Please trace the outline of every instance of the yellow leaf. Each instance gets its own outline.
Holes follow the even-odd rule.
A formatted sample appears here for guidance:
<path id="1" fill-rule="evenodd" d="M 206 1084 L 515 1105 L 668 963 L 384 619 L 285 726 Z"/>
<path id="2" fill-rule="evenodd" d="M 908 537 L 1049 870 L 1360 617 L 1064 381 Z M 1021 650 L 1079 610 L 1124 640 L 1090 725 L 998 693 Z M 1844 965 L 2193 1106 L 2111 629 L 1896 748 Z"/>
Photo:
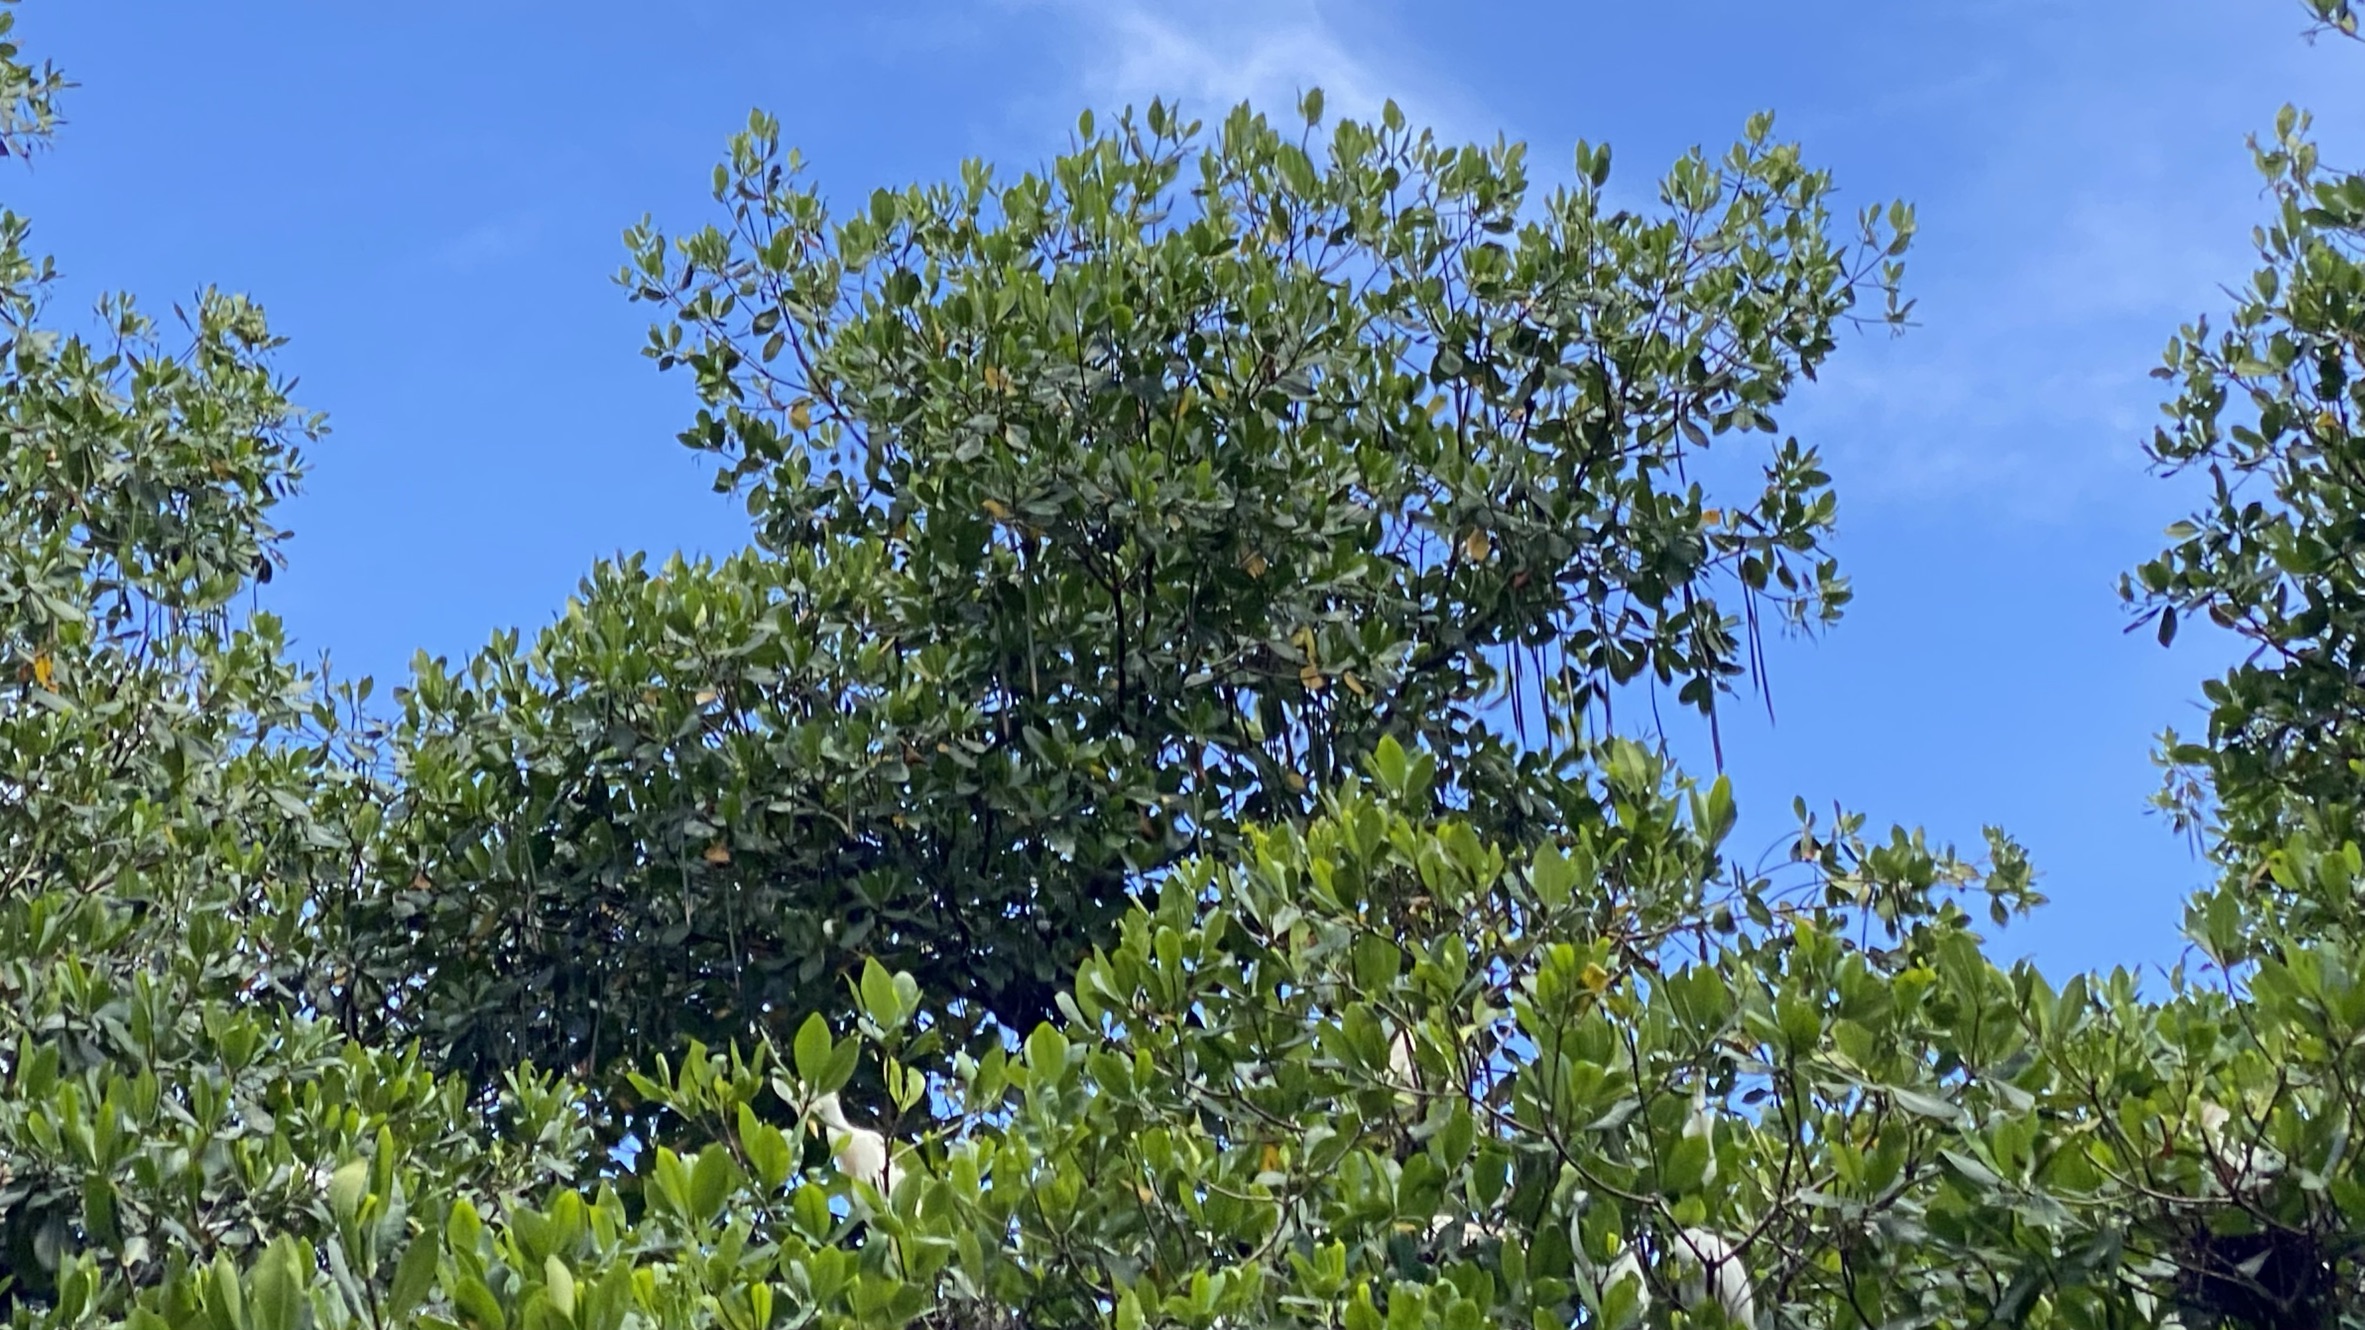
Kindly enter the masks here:
<path id="1" fill-rule="evenodd" d="M 808 430 L 811 426 L 812 399 L 800 396 L 792 402 L 789 411 L 789 420 L 792 427 L 799 431 Z"/>
<path id="2" fill-rule="evenodd" d="M 1484 562 L 1491 552 L 1491 542 L 1485 531 L 1473 530 L 1464 539 L 1461 546 L 1464 556 L 1473 563 Z"/>
<path id="3" fill-rule="evenodd" d="M 996 500 L 990 498 L 983 501 L 983 509 L 989 517 L 998 522 L 1008 520 L 1011 512 L 1007 507 Z"/>
<path id="4" fill-rule="evenodd" d="M 701 690 L 695 694 L 694 700 L 696 705 L 703 706 L 713 703 L 718 699 L 719 695 L 717 690 L 709 688 Z"/>
<path id="5" fill-rule="evenodd" d="M 1252 552 L 1247 557 L 1243 564 L 1252 578 L 1261 578 L 1268 568 L 1267 560 L 1260 554 Z"/>
<path id="6" fill-rule="evenodd" d="M 1701 517 L 1704 524 L 1709 525 L 1722 524 L 1725 515 L 1720 508 L 1707 508 L 1702 511 Z"/>
<path id="7" fill-rule="evenodd" d="M 1290 641 L 1304 653 L 1308 665 L 1317 664 L 1316 640 L 1311 626 L 1302 626 L 1292 634 Z"/>
<path id="8" fill-rule="evenodd" d="M 1278 1171 L 1281 1163 L 1281 1153 L 1278 1146 L 1272 1143 L 1266 1143 L 1263 1148 L 1260 1161 L 1260 1166 L 1263 1171 L 1269 1172 Z"/>
<path id="9" fill-rule="evenodd" d="M 702 857 L 707 864 L 721 866 L 729 864 L 732 856 L 726 845 L 718 841 L 704 849 Z"/>
<path id="10" fill-rule="evenodd" d="M 1597 963 L 1588 963 L 1580 977 L 1581 982 L 1590 992 L 1598 994 L 1604 991 L 1612 980 L 1610 974 Z"/>
<path id="11" fill-rule="evenodd" d="M 1320 691 L 1326 687 L 1327 680 L 1316 665 L 1309 663 L 1301 668 L 1300 675 L 1301 683 L 1310 691 Z"/>
<path id="12" fill-rule="evenodd" d="M 54 681 L 54 666 L 52 657 L 46 652 L 35 653 L 32 663 L 32 672 L 37 683 L 45 689 L 50 688 Z"/>
<path id="13" fill-rule="evenodd" d="M 989 365 L 983 368 L 981 376 L 989 389 L 998 393 L 1007 391 L 1010 385 L 1009 376 L 996 366 Z"/>
<path id="14" fill-rule="evenodd" d="M 1341 682 L 1358 698 L 1367 697 L 1368 693 L 1365 687 L 1350 670 L 1341 674 Z"/>

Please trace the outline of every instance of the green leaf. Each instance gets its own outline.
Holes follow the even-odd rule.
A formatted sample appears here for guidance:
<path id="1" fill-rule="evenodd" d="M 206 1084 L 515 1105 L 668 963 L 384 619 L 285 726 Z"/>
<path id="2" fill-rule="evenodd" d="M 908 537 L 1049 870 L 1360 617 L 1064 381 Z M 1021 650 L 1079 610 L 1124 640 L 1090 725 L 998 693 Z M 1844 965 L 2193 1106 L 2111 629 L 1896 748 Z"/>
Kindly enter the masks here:
<path id="1" fill-rule="evenodd" d="M 860 1060 L 861 1044 L 850 1038 L 836 1042 L 820 1081 L 814 1087 L 817 1092 L 833 1092 L 843 1089 L 851 1080 Z"/>
<path id="2" fill-rule="evenodd" d="M 748 1104 L 742 1102 L 737 1109 L 739 1142 L 764 1191 L 777 1193 L 796 1162 L 785 1133 L 758 1118 Z"/>
<path id="3" fill-rule="evenodd" d="M 798 1077 L 808 1086 L 814 1086 L 822 1080 L 832 1054 L 833 1042 L 827 1021 L 817 1012 L 808 1016 L 800 1027 L 793 1044 L 793 1057 Z"/>
<path id="4" fill-rule="evenodd" d="M 368 1193 L 371 1174 L 370 1161 L 357 1158 L 339 1167 L 331 1176 L 328 1188 L 328 1198 L 332 1214 L 342 1223 L 352 1223 Z"/>
<path id="5" fill-rule="evenodd" d="M 474 1254 L 479 1251 L 484 1231 L 482 1221 L 474 1205 L 464 1196 L 454 1200 L 446 1225 L 446 1237 L 451 1249 L 458 1253 Z"/>
<path id="6" fill-rule="evenodd" d="M 738 1181 L 738 1171 L 727 1150 L 722 1145 L 710 1145 L 700 1152 L 693 1169 L 689 1186 L 689 1196 L 692 1215 L 701 1220 L 710 1221 L 720 1214 L 724 1203 Z"/>
<path id="7" fill-rule="evenodd" d="M 1380 738 L 1370 758 L 1372 772 L 1381 789 L 1392 797 L 1400 799 L 1404 796 L 1408 773 L 1408 761 L 1405 751 L 1392 734 Z"/>
<path id="8" fill-rule="evenodd" d="M 1981 1190 L 1993 1190 L 2001 1185 L 2002 1179 L 1992 1169 L 1976 1158 L 1966 1153 L 1951 1149 L 1940 1149 L 1940 1157 L 1960 1176 Z"/>
<path id="9" fill-rule="evenodd" d="M 859 996 L 863 1014 L 883 1031 L 897 1030 L 904 1020 L 892 975 L 874 958 L 865 958 L 859 985 Z"/>
<path id="10" fill-rule="evenodd" d="M 545 1290 L 551 1306 L 559 1315 L 572 1321 L 576 1305 L 576 1282 L 566 1263 L 553 1253 L 546 1257 L 544 1263 Z"/>
<path id="11" fill-rule="evenodd" d="M 310 1262 L 299 1255 L 293 1239 L 283 1236 L 274 1240 L 252 1272 L 251 1283 L 253 1318 L 250 1330 L 298 1330 L 299 1314 L 304 1302 L 303 1289 L 308 1280 Z"/>
<path id="12" fill-rule="evenodd" d="M 1047 1022 L 1038 1025 L 1026 1041 L 1027 1063 L 1038 1076 L 1058 1077 L 1065 1071 L 1070 1049 L 1069 1041 L 1053 1026 Z"/>
<path id="13" fill-rule="evenodd" d="M 1705 1137 L 1687 1134 L 1678 1137 L 1666 1151 L 1660 1177 L 1660 1189 L 1671 1196 L 1693 1194 L 1701 1188 L 1712 1153 L 1712 1142 Z"/>
<path id="14" fill-rule="evenodd" d="M 1539 898 L 1547 907 L 1562 908 L 1570 902 L 1578 877 L 1576 866 L 1558 846 L 1549 844 L 1537 850 L 1529 870 L 1529 882 Z"/>
<path id="15" fill-rule="evenodd" d="M 1706 795 L 1704 824 L 1698 829 L 1711 847 L 1721 844 L 1730 833 L 1737 819 L 1737 814 L 1729 778 L 1720 771 L 1711 784 Z"/>
<path id="16" fill-rule="evenodd" d="M 651 1167 L 651 1176 L 656 1185 L 655 1197 L 676 1215 L 686 1218 L 696 1218 L 702 1213 L 694 1201 L 695 1190 L 689 1167 L 685 1165 L 677 1153 L 668 1147 L 659 1146 Z"/>
<path id="17" fill-rule="evenodd" d="M 208 1285 L 211 1292 L 209 1307 L 216 1330 L 249 1330 L 244 1308 L 243 1286 L 238 1270 L 226 1251 L 217 1251 L 210 1264 L 210 1279 Z"/>
<path id="18" fill-rule="evenodd" d="M 497 1299 L 481 1280 L 463 1275 L 449 1289 L 453 1302 L 466 1324 L 478 1330 L 506 1330 L 507 1319 Z"/>
<path id="19" fill-rule="evenodd" d="M 1466 1105 L 1456 1102 L 1443 1127 L 1433 1139 L 1435 1156 L 1440 1164 L 1449 1171 L 1459 1169 L 1468 1159 L 1476 1141 L 1477 1122 Z"/>
<path id="20" fill-rule="evenodd" d="M 1947 1100 L 1918 1091 L 1899 1087 L 1888 1087 L 1885 1092 L 1897 1106 L 1911 1113 L 1949 1123 L 1959 1121 L 1962 1116 L 1961 1110 Z"/>
<path id="21" fill-rule="evenodd" d="M 433 1288 L 441 1254 L 441 1242 L 433 1230 L 420 1234 L 412 1240 L 397 1266 L 384 1301 L 383 1320 L 389 1324 L 400 1324 Z"/>

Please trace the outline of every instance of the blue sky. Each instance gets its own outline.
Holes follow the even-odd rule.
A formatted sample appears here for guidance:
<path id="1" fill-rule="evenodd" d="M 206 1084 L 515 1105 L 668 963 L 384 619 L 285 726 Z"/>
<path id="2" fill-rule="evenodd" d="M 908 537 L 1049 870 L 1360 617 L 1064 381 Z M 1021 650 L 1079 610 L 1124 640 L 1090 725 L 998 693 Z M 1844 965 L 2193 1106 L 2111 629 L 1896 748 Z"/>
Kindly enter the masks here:
<path id="1" fill-rule="evenodd" d="M 2287 100 L 2314 108 L 2334 161 L 2365 159 L 2365 48 L 2302 42 L 2296 4 L 2164 0 L 2138 7 L 1986 0 L 1953 3 L 1351 3 L 1026 0 L 809 5 L 704 1 L 416 6 L 29 0 L 19 33 L 78 80 L 60 150 L 4 185 L 66 272 L 61 316 L 107 288 L 136 291 L 155 309 L 210 282 L 256 296 L 293 341 L 284 362 L 335 427 L 288 518 L 294 561 L 269 598 L 307 650 L 332 652 L 340 670 L 399 680 L 414 649 L 462 655 L 498 627 L 543 624 L 594 558 L 621 549 L 724 551 L 744 543 L 745 519 L 673 437 L 691 412 L 686 386 L 638 357 L 647 320 L 610 285 L 622 228 L 645 213 L 683 229 L 705 221 L 710 166 L 752 105 L 771 109 L 835 193 L 949 175 L 965 155 L 1031 166 L 1065 144 L 1077 110 L 1168 96 L 1209 115 L 1245 96 L 1281 111 L 1318 83 L 1336 114 L 1371 110 L 1386 96 L 1451 135 L 1524 138 L 1548 180 L 1579 137 L 1614 143 L 1622 186 L 1639 192 L 1686 145 L 1729 143 L 1750 111 L 1768 107 L 1854 201 L 1909 197 L 1923 222 L 1911 276 L 1922 326 L 1903 339 L 1855 338 L 1781 423 L 1826 453 L 1842 494 L 1840 549 L 1860 596 L 1834 635 L 1774 652 L 1775 722 L 1736 720 L 1725 743 L 1750 852 L 1782 835 L 1794 793 L 1971 845 L 1995 821 L 2029 844 L 2055 904 L 2000 943 L 2053 969 L 2172 960 L 2181 899 L 2203 870 L 2145 807 L 2154 731 L 2198 725 L 2197 686 L 2228 648 L 2192 633 L 2171 653 L 2123 633 L 2112 581 L 2153 549 L 2182 496 L 2145 473 L 2139 450 L 2159 397 L 2146 374 L 2171 333 L 2249 271 L 2248 230 L 2261 211 L 2243 140 Z"/>

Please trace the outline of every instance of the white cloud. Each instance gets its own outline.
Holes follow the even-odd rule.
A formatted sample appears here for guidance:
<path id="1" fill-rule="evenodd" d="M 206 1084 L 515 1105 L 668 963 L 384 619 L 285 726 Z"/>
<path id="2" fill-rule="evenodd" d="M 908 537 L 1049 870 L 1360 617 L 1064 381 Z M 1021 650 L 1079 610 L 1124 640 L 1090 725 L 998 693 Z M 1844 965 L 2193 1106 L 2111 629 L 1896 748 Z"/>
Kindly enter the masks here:
<path id="1" fill-rule="evenodd" d="M 434 266 L 456 273 L 470 273 L 501 264 L 529 252 L 539 239 L 543 228 L 540 217 L 529 214 L 512 214 L 483 222 L 453 238 L 434 251 L 431 260 Z"/>
<path id="2" fill-rule="evenodd" d="M 2080 520 L 2102 507 L 2160 502 L 2152 487 L 2141 484 L 2142 453 L 2166 389 L 2147 375 L 2178 325 L 2227 305 L 2221 287 L 2243 282 L 2256 262 L 2248 232 L 2267 210 L 2241 139 L 2270 120 L 2276 97 L 2291 90 L 2280 48 L 2261 40 L 2263 54 L 2230 60 L 2233 75 L 2200 97 L 2144 61 L 2060 70 L 2031 61 L 1998 83 L 1969 83 L 1900 111 L 1955 150 L 1950 169 L 1916 187 L 1924 231 L 1909 278 L 1924 325 L 1891 346 L 1846 346 L 1786 423 L 1826 443 L 1852 495 L 1880 502 L 1970 501 L 2037 522 Z M 1944 137 L 1947 121 L 1976 132 Z"/>
<path id="3" fill-rule="evenodd" d="M 1075 76 L 1084 98 L 1100 105 L 1144 104 L 1153 97 L 1181 101 L 1188 113 L 1208 120 L 1244 100 L 1275 117 L 1288 115 L 1306 89 L 1321 87 L 1329 114 L 1371 118 L 1392 97 L 1416 123 L 1452 130 L 1468 123 L 1463 99 L 1432 71 L 1383 50 L 1384 15 L 1369 6 L 1351 10 L 1310 0 L 1216 0 L 1185 6 L 1142 0 L 1017 0 L 1022 7 L 1044 9 L 1065 19 L 1079 47 Z"/>

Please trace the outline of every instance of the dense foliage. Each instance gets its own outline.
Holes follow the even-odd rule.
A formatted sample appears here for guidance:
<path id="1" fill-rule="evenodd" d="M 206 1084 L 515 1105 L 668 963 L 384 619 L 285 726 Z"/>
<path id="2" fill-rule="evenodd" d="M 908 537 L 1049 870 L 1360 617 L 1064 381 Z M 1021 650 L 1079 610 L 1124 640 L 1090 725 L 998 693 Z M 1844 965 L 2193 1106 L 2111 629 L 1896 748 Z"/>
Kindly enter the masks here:
<path id="1" fill-rule="evenodd" d="M 84 339 L 49 330 L 24 223 L 0 219 L 0 1175 L 0 1307 L 16 1326 L 213 1330 L 1297 1326 L 1326 1330 L 1655 1325 L 2365 1325 L 2365 1183 L 2351 1154 L 2365 1065 L 2365 929 L 2359 928 L 2356 467 L 2365 444 L 2365 177 L 2321 164 L 2293 112 L 2259 155 L 2277 197 L 2257 276 L 2224 332 L 2180 335 L 2160 462 L 2209 469 L 2216 493 L 2127 590 L 2165 638 L 2196 612 L 2253 637 L 2265 653 L 2210 686 L 2211 733 L 2169 745 L 2171 804 L 2205 830 L 2226 879 L 2189 908 L 2204 963 L 2162 987 L 1993 964 L 1979 932 L 2037 904 L 2026 859 L 2000 832 L 1972 864 L 1911 834 L 1805 819 L 1791 861 L 1766 873 L 1723 857 L 1735 795 L 1617 734 L 1622 686 L 1654 679 L 1706 714 L 1745 675 L 1759 619 L 1820 624 L 1840 608 L 1829 481 L 1795 440 L 1769 448 L 1761 486 L 1721 496 L 1687 478 L 1700 449 L 1761 428 L 1870 292 L 1892 318 L 1909 212 L 1883 209 L 1837 241 L 1824 179 L 1758 123 L 1728 157 L 1679 162 L 1652 217 L 1602 211 L 1607 150 L 1580 147 L 1575 188 L 1528 202 L 1518 148 L 1450 149 L 1399 124 L 1330 123 L 1309 98 L 1302 135 L 1239 111 L 1210 136 L 1160 106 L 1081 141 L 1045 175 L 888 194 L 833 222 L 759 116 L 716 178 L 729 225 L 672 241 L 636 228 L 626 284 L 663 311 L 651 354 L 690 372 L 704 406 L 687 435 L 748 495 L 757 545 L 716 564 L 606 564 L 535 644 L 502 639 L 456 671 L 426 662 L 395 705 L 287 664 L 277 624 L 235 605 L 281 554 L 271 518 L 321 425 L 289 402 L 260 312 L 209 292 L 170 339 L 120 299 Z M 61 81 L 0 46 L 0 141 L 19 156 L 45 141 Z M 2346 4 L 2312 0 L 2324 29 L 2355 35 Z"/>
<path id="2" fill-rule="evenodd" d="M 1829 182 L 1759 124 L 1727 157 L 1679 162 L 1656 217 L 1606 209 L 1607 149 L 1580 149 L 1578 185 L 1531 204 L 1521 147 L 1454 148 L 1402 125 L 1321 122 L 1316 98 L 1295 137 L 1243 110 L 1209 133 L 1160 106 L 1095 133 L 1041 174 L 1006 180 L 971 162 L 957 184 L 875 194 L 855 216 L 833 218 L 759 114 L 715 175 L 728 222 L 679 239 L 637 228 L 625 285 L 663 310 L 649 353 L 692 376 L 704 405 L 684 440 L 723 459 L 720 485 L 744 488 L 759 544 L 719 563 L 605 564 L 530 651 L 503 640 L 450 677 L 427 666 L 404 706 L 401 833 L 386 871 L 417 888 L 383 900 L 381 980 L 402 1016 L 473 1068 L 591 1065 L 834 1009 L 863 956 L 915 975 L 945 1033 L 1032 1028 L 1141 883 L 1186 855 L 1235 853 L 1245 825 L 1305 818 L 1389 737 L 1438 756 L 1452 801 L 1493 833 L 1522 839 L 1564 819 L 1557 754 L 1623 682 L 1656 677 L 1704 712 L 1743 667 L 1761 617 L 1815 624 L 1837 615 L 1846 587 L 1822 549 L 1834 501 L 1813 453 L 1791 439 L 1767 450 L 1762 484 L 1720 497 L 1685 479 L 1686 460 L 1717 436 L 1760 431 L 1871 286 L 1892 318 L 1908 213 L 1867 214 L 1854 246 L 1830 237 Z"/>

